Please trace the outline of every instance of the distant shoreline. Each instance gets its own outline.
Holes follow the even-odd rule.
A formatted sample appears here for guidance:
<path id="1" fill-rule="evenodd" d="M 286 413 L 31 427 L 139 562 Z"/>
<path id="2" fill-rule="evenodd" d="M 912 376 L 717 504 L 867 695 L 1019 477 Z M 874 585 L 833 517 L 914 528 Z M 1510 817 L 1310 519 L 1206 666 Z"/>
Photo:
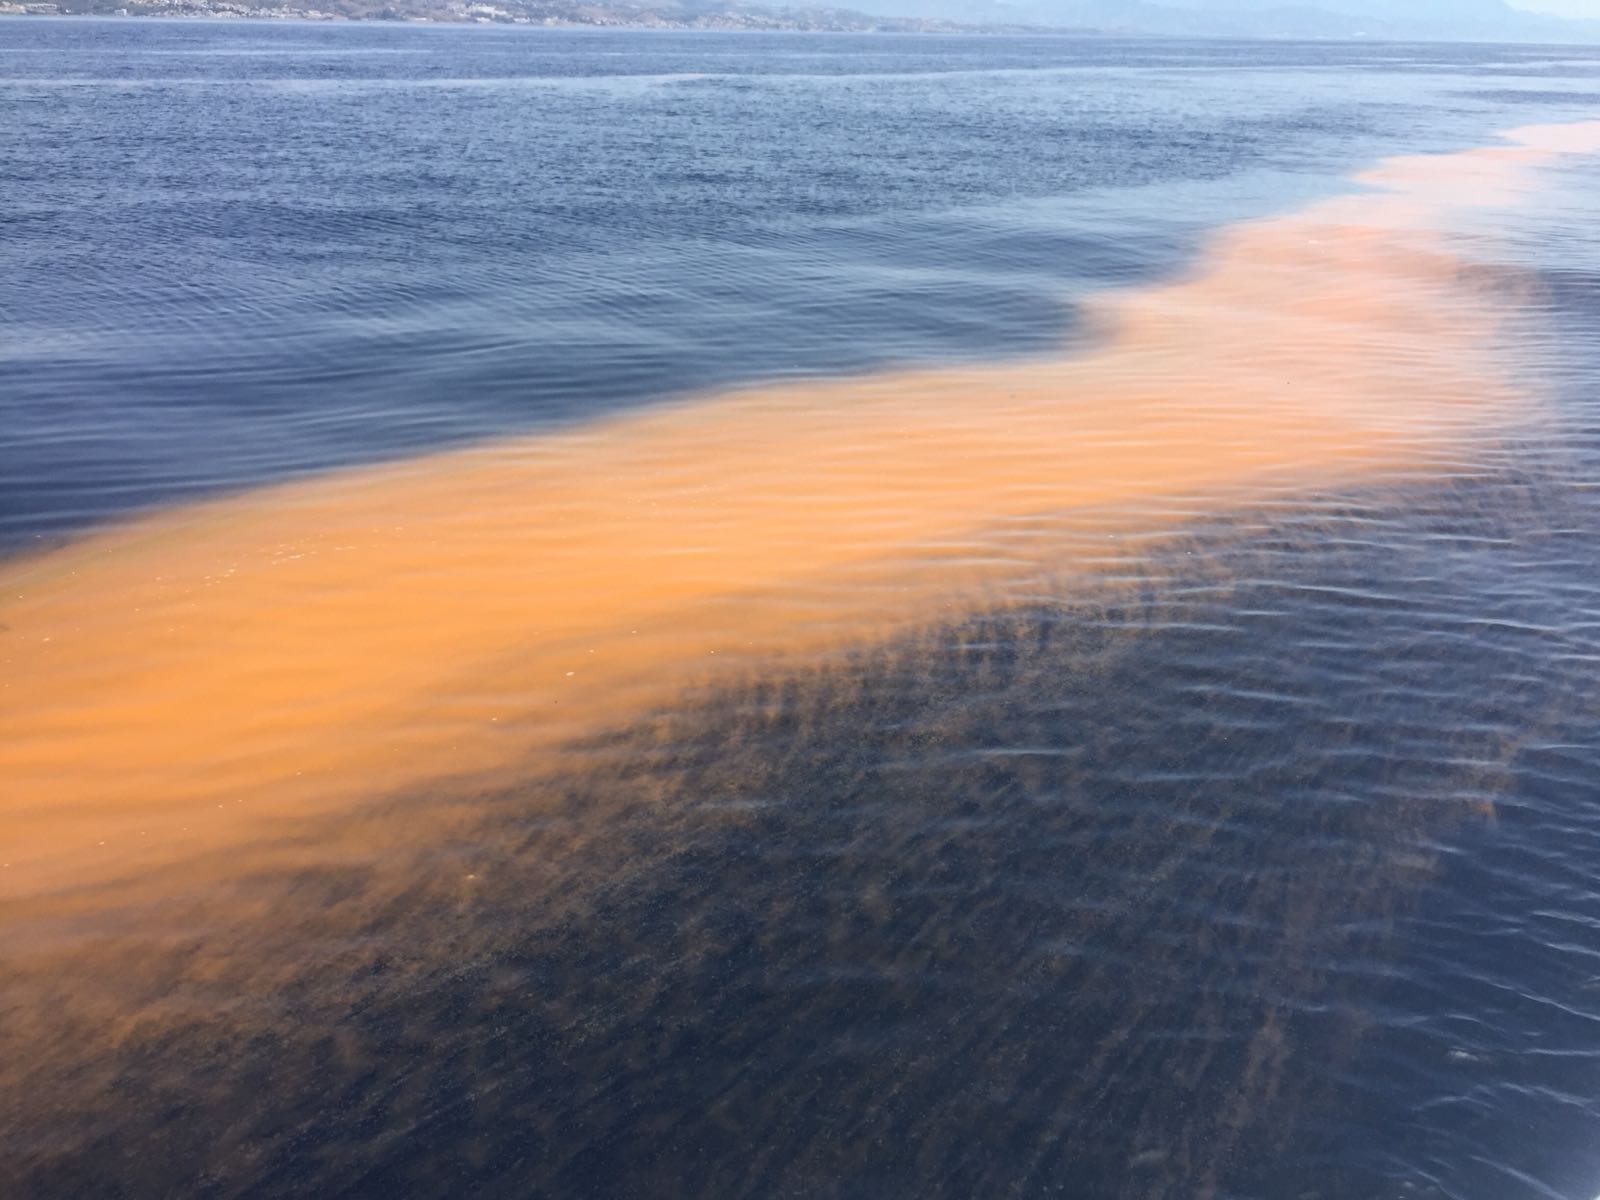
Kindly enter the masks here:
<path id="1" fill-rule="evenodd" d="M 671 5 L 585 3 L 580 0 L 503 0 L 493 3 L 416 0 L 334 0 L 328 9 L 254 6 L 240 0 L 178 0 L 174 3 L 110 6 L 90 0 L 87 7 L 73 8 L 54 3 L 22 3 L 0 0 L 0 17 L 135 19 L 386 24 L 393 25 L 512 26 L 530 28 L 610 29 L 635 31 L 784 32 L 1059 36 L 1083 38 L 1117 36 L 1116 32 L 1078 27 L 973 25 L 935 19 L 878 17 L 843 9 L 754 8 L 737 5 L 724 9 L 677 10 Z"/>
<path id="2" fill-rule="evenodd" d="M 109 6 L 112 0 L 78 0 L 86 6 L 72 9 L 61 4 L 0 0 L 0 18 L 153 19 L 236 22 L 438 26 L 476 26 L 641 32 L 805 33 L 1176 40 L 1353 45 L 1500 45 L 1552 49 L 1593 48 L 1600 44 L 1600 35 L 1571 38 L 1503 34 L 1447 37 L 1385 33 L 1380 34 L 1177 32 L 1142 28 L 973 24 L 930 18 L 881 17 L 846 9 L 747 6 L 735 0 L 726 8 L 687 9 L 680 0 L 668 0 L 657 8 L 644 2 L 586 3 L 581 0 L 500 0 L 496 4 L 457 0 L 332 0 L 330 9 L 247 6 L 239 0 L 179 0 L 175 3 Z"/>

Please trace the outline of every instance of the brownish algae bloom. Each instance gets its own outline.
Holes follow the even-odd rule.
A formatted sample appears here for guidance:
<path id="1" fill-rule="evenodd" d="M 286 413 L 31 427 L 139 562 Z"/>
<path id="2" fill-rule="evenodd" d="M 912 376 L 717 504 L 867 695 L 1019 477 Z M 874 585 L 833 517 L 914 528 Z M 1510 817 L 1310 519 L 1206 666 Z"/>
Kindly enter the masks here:
<path id="1" fill-rule="evenodd" d="M 1022 587 L 1041 570 L 1094 570 L 1181 519 L 1283 491 L 1425 472 L 1455 445 L 1538 415 L 1495 348 L 1505 317 L 1493 291 L 1453 250 L 1441 219 L 1459 204 L 1512 205 L 1537 183 L 1536 168 L 1560 153 L 1600 151 L 1600 123 L 1517 131 L 1494 149 L 1390 160 L 1362 178 L 1368 189 L 1216 234 L 1183 280 L 1106 295 L 1090 308 L 1097 337 L 1088 351 L 1010 365 L 910 371 L 731 392 L 544 435 L 310 479 L 142 517 L 0 570 L 0 798 L 0 895 L 18 900 L 250 844 L 266 832 L 432 780 L 513 770 L 579 736 L 670 702 L 686 685 L 890 635 L 982 591 Z"/>

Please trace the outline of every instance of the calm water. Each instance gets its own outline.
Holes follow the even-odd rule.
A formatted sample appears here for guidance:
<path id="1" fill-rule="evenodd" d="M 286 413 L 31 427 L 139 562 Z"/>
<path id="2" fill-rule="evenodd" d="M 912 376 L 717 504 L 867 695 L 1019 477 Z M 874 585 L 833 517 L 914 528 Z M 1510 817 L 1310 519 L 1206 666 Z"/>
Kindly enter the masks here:
<path id="1" fill-rule="evenodd" d="M 1592 1200 L 1600 1190 L 1600 196 L 1600 137 L 1498 139 L 1502 130 L 1600 119 L 1600 53 L 1562 49 L 571 32 L 11 20 L 0 22 L 0 742 L 0 955 L 0 1189 L 6 1196 L 1038 1196 L 1260 1200 Z"/>

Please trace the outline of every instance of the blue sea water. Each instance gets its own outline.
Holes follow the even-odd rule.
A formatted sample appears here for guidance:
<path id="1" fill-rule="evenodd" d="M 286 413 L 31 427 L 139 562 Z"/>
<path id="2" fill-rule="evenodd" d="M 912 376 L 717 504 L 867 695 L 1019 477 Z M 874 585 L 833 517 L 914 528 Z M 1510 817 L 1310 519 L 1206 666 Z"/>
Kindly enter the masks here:
<path id="1" fill-rule="evenodd" d="M 223 969 L 194 970 L 211 896 L 186 893 L 152 918 L 181 931 L 152 950 L 88 948 L 5 1001 L 10 1013 L 111 970 L 130 979 L 115 1038 L 62 1019 L 6 1079 L 28 1085 L 0 1104 L 0 1190 L 12 1196 L 1037 1196 L 1265 1200 L 1591 1200 L 1600 1190 L 1600 243 L 1600 162 L 1567 165 L 1546 199 L 1494 217 L 1498 263 L 1530 277 L 1524 368 L 1552 398 L 1556 418 L 1463 460 L 1448 478 L 1402 490 L 1326 489 L 1192 526 L 1106 595 L 1063 582 L 1022 606 L 969 612 L 846 661 L 725 687 L 599 736 L 587 771 L 497 786 L 459 838 L 389 867 L 327 866 L 233 884 L 261 913 L 221 932 Z M 0 547 L 22 553 L 140 510 L 298 475 L 584 422 L 738 383 L 1031 357 L 1089 337 L 1080 307 L 1094 293 L 1180 275 L 1216 228 L 1348 189 L 1348 175 L 1385 155 L 1477 147 L 1507 127 L 1600 115 L 1600 53 L 1573 49 L 1054 38 L 747 35 L 27 19 L 0 21 Z M 464 896 L 449 865 L 469 856 L 483 882 Z"/>

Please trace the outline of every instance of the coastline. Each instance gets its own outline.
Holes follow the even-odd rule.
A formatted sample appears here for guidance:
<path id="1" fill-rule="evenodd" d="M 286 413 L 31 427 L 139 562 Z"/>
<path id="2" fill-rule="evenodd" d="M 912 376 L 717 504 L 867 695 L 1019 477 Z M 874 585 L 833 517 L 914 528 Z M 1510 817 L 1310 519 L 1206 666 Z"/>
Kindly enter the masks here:
<path id="1" fill-rule="evenodd" d="M 720 10 L 696 10 L 675 18 L 670 7 L 661 8 L 638 4 L 585 4 L 575 0 L 517 0 L 512 8 L 503 4 L 454 2 L 439 6 L 413 3 L 402 6 L 346 0 L 338 10 L 252 5 L 234 0 L 180 0 L 176 3 L 97 5 L 77 10 L 58 3 L 6 1 L 0 4 L 0 17 L 259 21 L 281 23 L 488 26 L 567 29 L 605 29 L 626 31 L 881 34 L 913 34 L 1090 38 L 1112 36 L 1105 31 L 1087 28 L 994 24 L 974 25 L 936 19 L 880 17 L 841 9 L 731 7 Z"/>

